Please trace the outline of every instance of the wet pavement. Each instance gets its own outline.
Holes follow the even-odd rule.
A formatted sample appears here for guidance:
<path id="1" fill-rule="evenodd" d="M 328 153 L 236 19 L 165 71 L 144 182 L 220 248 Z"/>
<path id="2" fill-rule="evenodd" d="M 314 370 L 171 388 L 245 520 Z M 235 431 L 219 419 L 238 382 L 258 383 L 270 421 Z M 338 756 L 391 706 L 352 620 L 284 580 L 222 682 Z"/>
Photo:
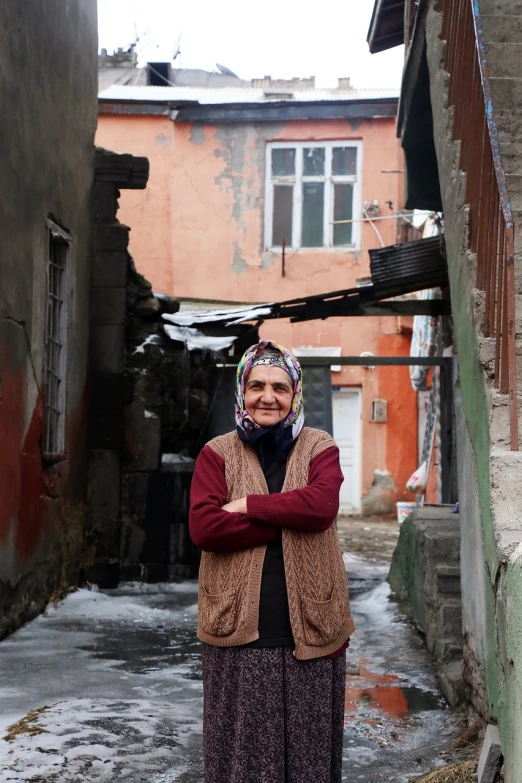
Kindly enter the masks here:
<path id="1" fill-rule="evenodd" d="M 202 696 L 200 646 L 195 636 L 197 586 L 194 581 L 179 584 L 152 586 L 129 585 L 105 593 L 80 590 L 0 644 L 0 781 L 78 783 L 202 783 Z M 353 615 L 358 628 L 350 646 L 347 676 L 343 781 L 405 783 L 444 763 L 440 755 L 451 742 L 453 732 L 450 716 L 437 692 L 429 658 L 417 633 L 412 629 L 391 597 L 385 580 L 387 565 L 357 555 L 345 556 L 350 582 Z"/>

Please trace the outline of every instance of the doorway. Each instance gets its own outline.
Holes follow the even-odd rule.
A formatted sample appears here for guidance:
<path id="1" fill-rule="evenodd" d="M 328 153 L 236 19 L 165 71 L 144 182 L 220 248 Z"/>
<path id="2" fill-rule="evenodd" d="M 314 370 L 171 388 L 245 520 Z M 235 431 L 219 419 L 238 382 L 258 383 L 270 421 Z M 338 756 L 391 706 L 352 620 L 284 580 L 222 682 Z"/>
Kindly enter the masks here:
<path id="1" fill-rule="evenodd" d="M 359 389 L 349 389 L 333 392 L 333 434 L 340 451 L 340 463 L 344 478 L 340 493 L 340 514 L 355 514 L 360 512 L 361 504 L 361 393 Z"/>

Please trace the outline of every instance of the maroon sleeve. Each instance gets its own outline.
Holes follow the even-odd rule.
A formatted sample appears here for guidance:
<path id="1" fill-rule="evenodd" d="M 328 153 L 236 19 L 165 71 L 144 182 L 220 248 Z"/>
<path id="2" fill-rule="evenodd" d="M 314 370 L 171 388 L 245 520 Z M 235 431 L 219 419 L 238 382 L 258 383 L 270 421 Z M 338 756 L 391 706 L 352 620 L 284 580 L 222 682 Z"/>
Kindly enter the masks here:
<path id="1" fill-rule="evenodd" d="M 227 492 L 224 461 L 211 447 L 205 446 L 198 456 L 192 481 L 189 524 L 192 541 L 206 552 L 232 552 L 266 544 L 276 538 L 277 533 L 275 529 L 248 519 L 246 515 L 238 513 L 231 513 L 221 508 L 227 501 Z"/>
<path id="2" fill-rule="evenodd" d="M 339 461 L 339 449 L 334 446 L 321 452 L 310 462 L 308 487 L 269 495 L 248 495 L 247 500 L 248 520 L 266 525 L 291 528 L 307 532 L 321 532 L 327 530 L 336 518 L 339 507 L 339 492 L 343 479 Z"/>

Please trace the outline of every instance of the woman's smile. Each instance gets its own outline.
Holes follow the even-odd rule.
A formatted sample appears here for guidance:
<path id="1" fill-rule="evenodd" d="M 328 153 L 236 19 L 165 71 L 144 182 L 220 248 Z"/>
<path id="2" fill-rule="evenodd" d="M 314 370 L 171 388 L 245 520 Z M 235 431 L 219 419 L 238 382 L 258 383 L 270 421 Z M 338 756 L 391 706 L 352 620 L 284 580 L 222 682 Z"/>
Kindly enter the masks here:
<path id="1" fill-rule="evenodd" d="M 286 418 L 290 411 L 293 398 L 293 389 L 290 377 L 286 371 L 279 367 L 263 365 L 259 365 L 252 368 L 247 379 L 245 391 L 245 408 L 256 423 L 265 426 L 274 426 Z"/>

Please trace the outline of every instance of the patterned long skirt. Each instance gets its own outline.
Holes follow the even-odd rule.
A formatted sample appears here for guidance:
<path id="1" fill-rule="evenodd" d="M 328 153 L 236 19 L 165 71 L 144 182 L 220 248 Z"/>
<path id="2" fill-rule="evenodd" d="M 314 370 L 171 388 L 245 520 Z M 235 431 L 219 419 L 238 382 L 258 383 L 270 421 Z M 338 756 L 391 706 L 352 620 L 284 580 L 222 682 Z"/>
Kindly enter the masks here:
<path id="1" fill-rule="evenodd" d="M 344 700 L 346 661 L 345 652 L 336 659 L 324 658 L 307 661 L 297 661 L 290 648 L 221 648 L 203 644 L 204 725 L 205 783 L 341 783 L 344 718 Z"/>

